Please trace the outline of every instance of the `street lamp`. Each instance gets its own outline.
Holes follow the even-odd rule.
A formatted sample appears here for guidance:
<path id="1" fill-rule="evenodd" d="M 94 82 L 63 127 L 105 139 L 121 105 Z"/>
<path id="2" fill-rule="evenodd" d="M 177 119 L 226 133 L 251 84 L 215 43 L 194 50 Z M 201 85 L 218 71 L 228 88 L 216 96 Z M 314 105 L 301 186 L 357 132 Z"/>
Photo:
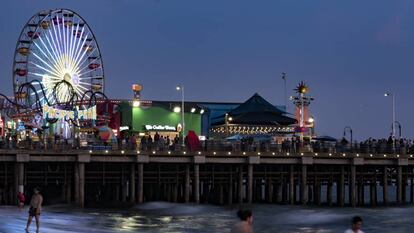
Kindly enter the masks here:
<path id="1" fill-rule="evenodd" d="M 177 85 L 176 88 L 177 91 L 181 91 L 181 98 L 182 96 L 181 103 L 181 114 L 182 130 L 182 143 L 183 149 L 185 146 L 185 128 L 184 111 L 184 85 Z"/>
<path id="2" fill-rule="evenodd" d="M 311 116 L 308 120 L 309 123 L 314 123 L 314 118 L 312 117 Z"/>
<path id="3" fill-rule="evenodd" d="M 385 98 L 386 97 L 392 97 L 392 123 L 391 128 L 392 146 L 392 152 L 395 152 L 395 94 L 387 91 L 387 92 L 384 93 Z"/>
<path id="4" fill-rule="evenodd" d="M 313 136 L 315 131 L 315 119 L 312 115 L 310 118 L 309 116 L 308 122 L 308 126 L 310 130 L 311 136 Z"/>
<path id="5" fill-rule="evenodd" d="M 181 107 L 177 106 L 173 108 L 173 111 L 176 113 L 181 113 Z"/>
<path id="6" fill-rule="evenodd" d="M 139 107 L 140 105 L 140 101 L 138 100 L 133 100 L 133 107 Z"/>
<path id="7" fill-rule="evenodd" d="M 284 92 L 285 106 L 285 110 L 287 113 L 287 89 L 286 78 L 287 74 L 284 72 L 281 73 L 282 77 L 282 80 L 284 80 Z"/>
<path id="8" fill-rule="evenodd" d="M 393 145 L 393 149 L 395 149 L 395 120 L 396 122 L 395 117 L 395 94 L 391 92 L 386 92 L 385 91 L 384 96 L 387 97 L 391 96 L 392 98 L 392 135 Z"/>

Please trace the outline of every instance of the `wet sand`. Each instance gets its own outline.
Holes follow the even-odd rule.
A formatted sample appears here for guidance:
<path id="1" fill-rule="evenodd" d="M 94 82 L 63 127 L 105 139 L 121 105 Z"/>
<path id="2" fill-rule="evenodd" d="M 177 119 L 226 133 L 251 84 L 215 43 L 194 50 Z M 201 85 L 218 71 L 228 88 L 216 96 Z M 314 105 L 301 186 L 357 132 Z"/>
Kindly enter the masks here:
<path id="1" fill-rule="evenodd" d="M 232 225 L 237 220 L 235 216 L 236 208 L 223 207 L 207 205 L 191 205 L 160 202 L 153 202 L 131 207 L 127 209 L 78 209 L 70 206 L 60 205 L 44 207 L 41 217 L 41 233 L 87 232 L 99 232 L 103 233 L 116 232 L 158 232 L 162 233 L 187 232 L 229 232 Z M 251 205 L 254 213 L 254 232 L 291 233 L 333 233 L 342 232 L 349 226 L 349 222 L 353 215 L 360 215 L 364 220 L 364 231 L 379 233 L 383 232 L 402 233 L 410 233 L 414 227 L 412 219 L 414 215 L 414 207 L 366 208 L 304 208 L 297 206 L 289 206 L 267 205 Z M 11 206 L 0 206 L 0 233 L 24 232 L 27 216 L 27 208 L 23 211 L 19 211 L 17 207 Z M 33 221 L 30 232 L 35 232 L 35 225 Z"/>

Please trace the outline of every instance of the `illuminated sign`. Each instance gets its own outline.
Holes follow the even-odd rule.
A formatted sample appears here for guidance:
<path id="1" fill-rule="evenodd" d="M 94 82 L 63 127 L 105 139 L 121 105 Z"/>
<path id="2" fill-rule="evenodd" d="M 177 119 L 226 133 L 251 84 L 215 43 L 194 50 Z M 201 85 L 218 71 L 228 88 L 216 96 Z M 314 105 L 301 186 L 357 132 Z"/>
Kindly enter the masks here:
<path id="1" fill-rule="evenodd" d="M 129 130 L 129 126 L 120 126 L 119 129 L 119 131 Z"/>
<path id="2" fill-rule="evenodd" d="M 18 125 L 16 130 L 18 131 L 22 131 L 25 130 L 25 126 L 24 122 L 20 121 L 19 123 L 18 121 Z"/>
<path id="3" fill-rule="evenodd" d="M 144 126 L 146 130 L 151 131 L 177 131 L 176 127 L 175 126 L 163 125 L 146 125 Z"/>
<path id="4" fill-rule="evenodd" d="M 83 120 L 96 120 L 97 116 L 96 111 L 96 106 L 83 110 L 79 110 L 77 107 L 74 111 L 67 110 L 63 110 L 54 108 L 47 105 L 43 105 L 43 118 L 46 119 L 67 119 L 78 120 L 76 119 Z"/>

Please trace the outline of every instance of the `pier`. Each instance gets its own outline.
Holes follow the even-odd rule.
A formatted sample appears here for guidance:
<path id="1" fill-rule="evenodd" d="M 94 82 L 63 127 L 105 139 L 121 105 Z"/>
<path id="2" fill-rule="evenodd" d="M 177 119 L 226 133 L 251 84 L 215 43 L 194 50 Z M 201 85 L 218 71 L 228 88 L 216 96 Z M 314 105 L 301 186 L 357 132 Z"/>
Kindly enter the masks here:
<path id="1" fill-rule="evenodd" d="M 381 206 L 393 204 L 414 203 L 414 157 L 409 154 L 366 154 L 344 153 L 296 153 L 201 151 L 197 152 L 171 151 L 85 151 L 49 152 L 22 150 L 1 150 L 0 155 L 0 204 L 15 204 L 18 190 L 24 189 L 26 195 L 31 194 L 31 189 L 36 186 L 42 187 L 45 203 L 73 203 L 81 207 L 110 202 L 119 203 L 140 203 L 154 201 L 205 203 L 224 205 L 258 203 L 266 203 L 302 205 L 349 206 Z"/>

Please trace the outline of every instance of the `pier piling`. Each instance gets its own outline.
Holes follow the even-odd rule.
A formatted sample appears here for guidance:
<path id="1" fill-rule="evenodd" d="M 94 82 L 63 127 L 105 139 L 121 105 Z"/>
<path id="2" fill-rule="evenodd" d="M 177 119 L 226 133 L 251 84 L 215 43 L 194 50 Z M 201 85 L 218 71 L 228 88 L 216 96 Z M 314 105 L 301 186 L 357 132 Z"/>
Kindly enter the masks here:
<path id="1" fill-rule="evenodd" d="M 50 196 L 54 195 L 63 202 L 72 202 L 81 207 L 97 202 L 105 201 L 110 202 L 141 203 L 149 201 L 158 201 L 226 204 L 231 205 L 235 202 L 239 204 L 258 202 L 288 204 L 340 206 L 369 206 L 387 205 L 391 203 L 400 204 L 414 201 L 414 158 L 409 155 L 372 156 L 368 155 L 343 155 L 329 156 L 323 153 L 316 155 L 307 154 L 273 155 L 269 152 L 251 152 L 251 155 L 232 154 L 196 155 L 178 153 L 174 155 L 153 153 L 130 154 L 126 153 L 122 155 L 112 154 L 69 153 L 61 154 L 37 152 L 24 154 L 8 152 L 0 152 L 0 204 L 13 204 L 16 192 L 23 189 L 26 195 L 30 193 L 32 187 L 39 186 Z M 390 201 L 390 187 L 395 187 L 397 192 L 396 199 L 393 194 Z M 382 196 L 377 194 L 378 185 L 381 187 Z M 382 198 L 378 204 L 378 197 Z"/>
<path id="2" fill-rule="evenodd" d="M 248 179 L 247 183 L 248 187 L 247 196 L 247 201 L 249 204 L 252 203 L 253 197 L 253 164 L 248 164 L 248 175 L 247 173 Z"/>
<path id="3" fill-rule="evenodd" d="M 198 204 L 200 203 L 200 192 L 199 175 L 199 164 L 195 164 L 194 167 L 194 202 Z"/>
<path id="4" fill-rule="evenodd" d="M 306 205 L 308 201 L 308 195 L 307 178 L 307 165 L 302 165 L 301 168 L 301 191 L 300 189 L 301 197 L 301 203 L 302 205 Z"/>

